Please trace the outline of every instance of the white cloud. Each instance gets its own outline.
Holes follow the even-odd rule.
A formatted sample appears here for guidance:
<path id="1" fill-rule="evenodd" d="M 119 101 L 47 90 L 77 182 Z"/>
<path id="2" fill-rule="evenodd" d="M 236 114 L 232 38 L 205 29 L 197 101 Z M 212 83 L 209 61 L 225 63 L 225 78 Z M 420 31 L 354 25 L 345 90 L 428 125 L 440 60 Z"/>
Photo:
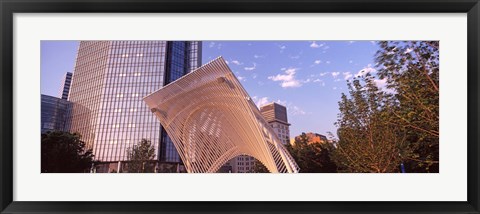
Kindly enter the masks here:
<path id="1" fill-rule="evenodd" d="M 325 43 L 321 43 L 319 44 L 315 42 L 317 41 L 313 41 L 310 45 L 311 48 L 318 48 L 326 46 L 325 45 Z"/>
<path id="2" fill-rule="evenodd" d="M 330 61 L 326 61 L 326 64 L 330 64 L 331 62 Z"/>
<path id="3" fill-rule="evenodd" d="M 348 41 L 349 44 L 351 44 L 355 43 L 355 41 Z"/>
<path id="4" fill-rule="evenodd" d="M 256 63 L 253 63 L 253 67 L 244 67 L 245 70 L 250 71 L 257 69 L 256 68 Z"/>
<path id="5" fill-rule="evenodd" d="M 393 89 L 391 89 L 387 88 L 387 78 L 383 78 L 385 79 L 375 79 L 373 80 L 377 87 L 383 91 L 390 94 L 394 94 L 397 92 Z"/>
<path id="6" fill-rule="evenodd" d="M 350 65 L 352 62 L 353 64 L 353 60 L 349 60 Z"/>
<path id="7" fill-rule="evenodd" d="M 287 101 L 282 100 L 278 99 L 276 101 L 272 100 L 268 97 L 264 97 L 258 98 L 257 96 L 253 96 L 252 99 L 253 101 L 257 106 L 259 108 L 267 104 L 274 102 L 287 107 L 287 109 L 292 105 L 291 103 L 287 104 Z"/>
<path id="8" fill-rule="evenodd" d="M 325 82 L 321 79 L 317 79 L 313 80 L 314 83 L 318 82 L 321 86 L 325 86 Z"/>
<path id="9" fill-rule="evenodd" d="M 307 113 L 299 107 L 297 106 L 293 106 L 292 109 L 292 114 L 295 115 L 304 115 Z"/>
<path id="10" fill-rule="evenodd" d="M 315 60 L 314 62 L 315 64 L 319 64 L 323 61 L 319 60 Z"/>
<path id="11" fill-rule="evenodd" d="M 278 99 L 279 100 L 275 101 L 277 103 L 284 106 L 287 106 L 287 101 L 283 101 Z"/>
<path id="12" fill-rule="evenodd" d="M 282 68 L 281 70 L 282 70 L 286 73 L 284 74 L 279 74 L 275 76 L 270 76 L 267 78 L 273 81 L 279 81 L 281 82 L 280 86 L 284 88 L 293 87 L 299 87 L 303 84 L 300 81 L 295 78 L 296 70 L 297 72 L 298 68 L 292 68 L 286 69 Z"/>
<path id="13" fill-rule="evenodd" d="M 259 55 L 255 54 L 254 57 L 256 59 L 261 58 L 265 58 L 265 56 L 263 55 Z"/>
<path id="14" fill-rule="evenodd" d="M 237 76 L 237 77 L 239 80 L 240 81 L 246 81 L 246 77 L 241 76 Z"/>
<path id="15" fill-rule="evenodd" d="M 297 80 L 293 80 L 291 81 L 285 81 L 281 83 L 281 87 L 285 88 L 292 87 L 300 87 L 302 84 Z"/>
<path id="16" fill-rule="evenodd" d="M 337 88 L 338 87 L 333 87 L 333 90 L 336 90 Z"/>
<path id="17" fill-rule="evenodd" d="M 414 50 L 411 48 L 407 48 L 405 52 L 404 53 L 406 54 L 411 52 Z"/>
<path id="18" fill-rule="evenodd" d="M 321 77 L 326 75 L 327 74 L 329 73 L 327 72 L 324 72 L 320 73 L 320 75 Z"/>
<path id="19" fill-rule="evenodd" d="M 374 68 L 373 69 L 369 63 L 367 66 L 368 67 L 366 67 L 359 71 L 358 70 L 357 74 L 354 76 L 358 78 L 358 77 L 363 76 L 369 73 L 374 73 L 378 71 Z"/>
<path id="20" fill-rule="evenodd" d="M 354 76 L 350 73 L 352 72 L 343 72 L 344 78 L 346 80 L 350 79 L 350 78 Z"/>
<path id="21" fill-rule="evenodd" d="M 288 48 L 284 45 L 277 45 L 280 50 L 280 53 L 283 53 L 284 49 Z"/>
<path id="22" fill-rule="evenodd" d="M 257 78 L 257 74 L 254 73 L 252 76 L 253 79 L 256 79 Z"/>
<path id="23" fill-rule="evenodd" d="M 216 46 L 217 49 L 221 49 L 223 45 L 220 43 L 210 42 L 208 46 L 210 47 L 208 48 L 215 48 Z"/>
<path id="24" fill-rule="evenodd" d="M 394 47 L 392 50 L 386 53 L 388 55 L 392 55 L 396 53 L 397 51 L 397 47 Z"/>
<path id="25" fill-rule="evenodd" d="M 373 80 L 378 88 L 384 88 L 386 85 L 387 79 L 385 78 L 383 79 L 375 79 Z"/>
<path id="26" fill-rule="evenodd" d="M 334 78 L 337 78 L 340 73 L 341 72 L 333 72 L 331 73 Z"/>
<path id="27" fill-rule="evenodd" d="M 231 60 L 233 61 L 229 61 L 233 64 L 237 65 L 241 65 L 244 63 L 239 62 L 241 61 L 235 60 Z"/>
<path id="28" fill-rule="evenodd" d="M 296 56 L 289 56 L 290 59 L 298 59 L 301 57 L 298 55 L 294 55 Z"/>
<path id="29" fill-rule="evenodd" d="M 259 108 L 262 106 L 267 104 L 270 103 L 269 98 L 267 97 L 258 98 L 255 96 L 254 95 L 253 100 Z"/>

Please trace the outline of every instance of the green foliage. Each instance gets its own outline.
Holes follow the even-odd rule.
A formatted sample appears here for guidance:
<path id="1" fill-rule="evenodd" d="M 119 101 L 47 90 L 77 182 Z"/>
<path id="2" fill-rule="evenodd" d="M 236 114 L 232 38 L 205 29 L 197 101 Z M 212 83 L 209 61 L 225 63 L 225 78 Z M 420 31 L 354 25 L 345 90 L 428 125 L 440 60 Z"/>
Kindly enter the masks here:
<path id="1" fill-rule="evenodd" d="M 333 145 L 329 143 L 308 143 L 309 139 L 305 133 L 302 133 L 299 137 L 295 139 L 295 145 L 286 145 L 287 149 L 294 159 L 299 167 L 301 173 L 331 173 L 337 171 L 337 167 L 335 163 L 331 160 L 330 155 L 335 149 Z"/>
<path id="2" fill-rule="evenodd" d="M 254 165 L 251 169 L 250 172 L 253 173 L 269 173 L 269 171 L 265 166 L 263 163 L 256 159 L 254 163 Z"/>
<path id="3" fill-rule="evenodd" d="M 395 124 L 399 126 L 405 127 L 407 140 L 409 143 L 408 150 L 401 155 L 405 160 L 405 165 L 408 172 L 439 172 L 439 57 L 439 41 L 429 41 L 421 42 L 415 41 L 405 43 L 395 42 L 383 42 L 379 43 L 381 48 L 376 55 L 376 60 L 378 64 L 378 74 L 380 78 L 385 78 L 389 79 L 388 86 L 396 91 L 394 99 L 398 104 L 397 108 L 391 109 L 391 113 L 395 116 Z"/>
<path id="4" fill-rule="evenodd" d="M 85 143 L 80 140 L 80 135 L 76 133 L 72 134 L 67 132 L 57 131 L 52 132 L 47 132 L 41 135 L 41 173 L 75 173 L 88 172 L 93 162 L 93 155 L 91 150 L 85 148 Z"/>
<path id="5" fill-rule="evenodd" d="M 127 148 L 128 163 L 126 165 L 126 171 L 130 173 L 149 173 L 154 172 L 155 168 L 152 163 L 154 159 L 155 153 L 155 147 L 151 144 L 150 140 L 142 139 L 141 141 L 132 147 Z"/>
<path id="6" fill-rule="evenodd" d="M 335 161 L 344 172 L 398 172 L 400 163 L 404 163 L 407 172 L 438 172 L 439 132 L 439 63 L 438 42 L 379 42 L 380 49 L 375 56 L 378 71 L 377 78 L 368 74 L 349 83 L 349 96 L 343 94 L 339 105 L 340 114 L 337 121 L 339 141 L 337 145 L 337 149 L 333 156 Z M 376 82 L 385 81 L 385 89 L 378 89 Z"/>
<path id="7" fill-rule="evenodd" d="M 402 128 L 392 123 L 392 116 L 388 111 L 394 104 L 390 102 L 389 95 L 379 89 L 376 85 L 372 76 L 368 74 L 363 79 L 363 86 L 359 79 L 348 84 L 350 98 L 343 94 L 339 105 L 340 112 L 339 118 L 336 124 L 339 126 L 338 133 L 339 141 L 337 144 L 337 148 L 334 153 L 333 158 L 343 172 L 398 172 L 400 164 L 402 160 L 399 155 L 404 148 L 406 143 Z"/>

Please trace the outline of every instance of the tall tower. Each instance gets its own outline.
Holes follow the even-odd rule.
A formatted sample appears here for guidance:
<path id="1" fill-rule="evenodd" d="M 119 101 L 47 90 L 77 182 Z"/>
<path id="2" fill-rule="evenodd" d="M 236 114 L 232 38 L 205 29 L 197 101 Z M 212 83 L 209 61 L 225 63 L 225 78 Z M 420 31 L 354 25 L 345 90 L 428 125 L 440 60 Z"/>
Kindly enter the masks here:
<path id="1" fill-rule="evenodd" d="M 72 80 L 72 73 L 70 72 L 68 72 L 64 75 L 62 83 L 62 88 L 61 86 L 60 91 L 59 96 L 61 99 L 68 100 L 68 97 L 71 84 Z"/>
<path id="2" fill-rule="evenodd" d="M 278 137 L 282 142 L 285 146 L 285 144 L 289 144 L 290 140 L 289 129 L 290 123 L 289 125 L 287 115 L 287 111 L 286 107 L 274 102 L 260 107 L 260 111 L 266 120 L 271 126 L 274 130 Z"/>
<path id="3" fill-rule="evenodd" d="M 180 162 L 180 159 L 173 145 L 158 121 L 142 100 L 143 97 L 199 67 L 201 63 L 201 42 L 167 41 L 82 41 L 79 46 L 72 85 L 70 90 L 69 101 L 72 101 L 70 132 L 79 132 L 89 148 L 92 148 L 96 159 L 111 166 L 127 159 L 127 148 L 131 147 L 142 139 L 149 139 L 157 150 L 155 157 L 157 161 Z"/>

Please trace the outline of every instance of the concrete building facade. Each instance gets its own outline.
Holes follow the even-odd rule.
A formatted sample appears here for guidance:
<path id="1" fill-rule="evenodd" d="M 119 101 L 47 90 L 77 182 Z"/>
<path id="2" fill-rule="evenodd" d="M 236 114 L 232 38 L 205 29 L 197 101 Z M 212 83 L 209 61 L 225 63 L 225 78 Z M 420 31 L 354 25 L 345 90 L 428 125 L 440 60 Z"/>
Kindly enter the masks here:
<path id="1" fill-rule="evenodd" d="M 327 143 L 329 142 L 326 136 L 317 133 L 309 132 L 307 133 L 305 133 L 307 138 L 308 138 L 308 144 L 317 143 L 324 144 L 322 143 Z M 299 140 L 300 138 L 300 136 L 296 136 L 295 139 L 295 140 Z M 293 142 L 292 146 L 294 144 L 294 140 Z"/>
<path id="2" fill-rule="evenodd" d="M 260 107 L 260 111 L 266 120 L 269 124 L 274 130 L 278 137 L 282 140 L 282 144 L 287 145 L 290 141 L 290 133 L 289 126 L 292 125 L 288 123 L 287 110 L 288 109 L 284 106 L 274 102 L 270 103 Z"/>

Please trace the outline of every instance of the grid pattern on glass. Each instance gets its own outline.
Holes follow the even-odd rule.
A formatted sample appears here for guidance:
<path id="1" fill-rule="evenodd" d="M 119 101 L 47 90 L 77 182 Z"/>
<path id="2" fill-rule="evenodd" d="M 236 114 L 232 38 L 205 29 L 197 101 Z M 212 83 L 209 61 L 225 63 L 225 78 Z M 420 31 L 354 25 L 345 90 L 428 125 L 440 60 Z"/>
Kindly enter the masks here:
<path id="1" fill-rule="evenodd" d="M 155 148 L 158 148 L 160 140 L 160 125 L 151 114 L 148 108 L 143 104 L 141 99 L 152 91 L 159 89 L 163 85 L 165 65 L 166 47 L 166 42 L 162 41 L 113 41 L 109 53 L 108 62 L 104 81 L 105 85 L 102 90 L 102 95 L 101 106 L 99 112 L 99 119 L 96 125 L 95 133 L 97 137 L 95 140 L 95 155 L 103 161 L 122 161 L 127 160 L 127 148 L 131 147 L 143 139 L 150 140 Z"/>
<path id="2" fill-rule="evenodd" d="M 74 103 L 71 109 L 72 117 L 70 131 L 80 133 L 83 139 L 94 152 L 96 160 L 104 162 L 127 161 L 127 148 L 131 147 L 142 139 L 149 139 L 154 146 L 165 154 L 163 159 L 158 157 L 159 152 L 156 153 L 156 157 L 165 161 L 179 162 L 180 160 L 173 144 L 169 146 L 169 140 L 165 132 L 162 136 L 161 126 L 141 99 L 152 92 L 157 90 L 166 84 L 184 75 L 189 72 L 200 64 L 200 57 L 191 51 L 198 51 L 201 42 L 135 41 L 81 41 L 79 47 L 69 100 Z M 192 44 L 196 44 L 196 48 L 192 48 Z M 196 56 L 193 61 L 191 56 Z"/>
<path id="3" fill-rule="evenodd" d="M 71 85 L 72 77 L 72 73 L 70 72 L 68 72 L 64 75 L 61 88 L 59 93 L 61 98 L 65 100 L 68 100 L 69 90 Z"/>
<path id="4" fill-rule="evenodd" d="M 201 42 L 191 42 L 176 41 L 172 42 L 168 42 L 168 51 L 165 80 L 165 85 L 176 80 L 177 79 L 194 70 L 200 66 L 201 56 L 199 51 L 201 46 Z M 159 152 L 160 156 L 160 160 L 164 162 L 181 162 L 180 156 L 179 156 L 174 144 L 170 138 L 167 134 L 163 128 L 162 131 L 162 141 Z"/>
<path id="5" fill-rule="evenodd" d="M 69 115 L 71 115 L 69 130 L 81 134 L 83 140 L 86 144 L 88 148 L 93 148 L 95 137 L 94 131 L 96 119 L 98 118 L 98 111 L 101 103 L 102 91 L 104 84 L 104 79 L 106 68 L 108 61 L 108 55 L 111 44 L 109 41 L 81 41 L 79 47 L 73 77 L 70 90 L 69 99 L 72 103 Z"/>
<path id="6" fill-rule="evenodd" d="M 190 44 L 189 49 L 190 47 L 189 51 L 190 59 L 189 57 L 190 63 L 189 63 L 191 67 L 190 69 L 190 72 L 196 69 L 201 66 L 202 52 L 202 42 L 198 41 L 191 41 Z"/>
<path id="7" fill-rule="evenodd" d="M 41 95 L 41 133 L 44 133 L 48 131 L 53 131 L 58 130 L 63 131 L 65 126 L 66 118 L 66 114 L 69 102 L 63 99 L 46 95 Z"/>

